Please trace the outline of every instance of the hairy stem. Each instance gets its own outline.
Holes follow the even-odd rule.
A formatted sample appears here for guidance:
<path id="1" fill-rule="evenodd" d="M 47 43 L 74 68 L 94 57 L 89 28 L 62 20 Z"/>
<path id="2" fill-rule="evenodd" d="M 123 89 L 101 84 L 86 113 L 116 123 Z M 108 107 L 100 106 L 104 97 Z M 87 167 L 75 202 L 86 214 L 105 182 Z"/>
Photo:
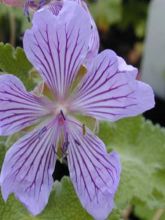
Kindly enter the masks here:
<path id="1" fill-rule="evenodd" d="M 15 17 L 10 7 L 9 10 L 9 17 L 10 31 L 10 44 L 14 46 L 15 46 L 16 36 L 16 26 Z"/>
<path id="2" fill-rule="evenodd" d="M 128 220 L 133 208 L 130 204 L 123 212 L 122 214 L 122 218 L 125 220 Z"/>
<path id="3" fill-rule="evenodd" d="M 153 220 L 160 220 L 161 216 L 163 215 L 165 210 L 163 209 L 158 209 L 155 213 L 152 219 Z"/>

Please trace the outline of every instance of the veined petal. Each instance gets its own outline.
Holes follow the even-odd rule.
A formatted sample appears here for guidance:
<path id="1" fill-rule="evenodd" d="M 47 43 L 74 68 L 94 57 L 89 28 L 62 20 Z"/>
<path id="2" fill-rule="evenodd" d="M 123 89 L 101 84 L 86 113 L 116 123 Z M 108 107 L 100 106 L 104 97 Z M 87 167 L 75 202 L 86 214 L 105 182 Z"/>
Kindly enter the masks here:
<path id="1" fill-rule="evenodd" d="M 69 1 L 73 1 L 80 5 L 88 14 L 90 22 L 91 22 L 91 31 L 89 43 L 88 48 L 88 52 L 86 58 L 86 63 L 90 62 L 90 59 L 94 58 L 98 53 L 100 45 L 99 33 L 98 32 L 97 27 L 93 18 L 91 15 L 86 2 L 83 0 L 71 0 Z M 58 15 L 60 11 L 61 10 L 63 5 L 63 1 L 60 1 L 56 0 L 52 2 L 48 5 L 48 8 L 54 13 L 52 14 Z M 71 8 L 70 10 L 72 10 Z M 67 20 L 67 17 L 66 18 Z"/>
<path id="2" fill-rule="evenodd" d="M 86 134 L 84 135 L 82 130 L 82 126 L 75 122 L 70 122 L 69 129 L 68 139 L 69 143 L 68 150 L 68 160 L 70 175 L 72 181 L 75 189 L 81 202 L 83 207 L 97 220 L 105 220 L 109 214 L 112 210 L 114 205 L 114 196 L 118 186 L 120 175 L 121 170 L 119 157 L 117 153 L 113 152 L 109 155 L 106 151 L 104 143 L 97 137 L 88 129 L 86 129 Z"/>
<path id="3" fill-rule="evenodd" d="M 56 0 L 51 2 L 49 2 L 51 3 L 47 5 L 47 6 L 52 13 L 57 16 L 62 8 L 63 6 L 63 0 L 58 1 L 60 0 Z"/>
<path id="4" fill-rule="evenodd" d="M 92 65 L 82 83 L 79 87 L 72 101 L 72 105 L 73 111 L 78 111 L 83 114 L 87 114 L 100 120 L 107 120 L 114 121 L 124 117 L 135 116 L 142 113 L 150 108 L 154 107 L 154 96 L 152 88 L 148 85 L 142 82 L 136 80 L 137 73 L 137 69 L 129 65 L 127 65 L 123 59 L 119 57 L 117 57 L 115 53 L 109 50 L 106 50 L 98 55 L 95 59 Z"/>
<path id="5" fill-rule="evenodd" d="M 53 182 L 52 174 L 54 170 L 56 158 L 55 147 L 55 142 L 58 135 L 57 123 L 53 123 L 52 125 L 46 125 L 33 131 L 16 142 L 8 151 L 5 157 L 2 169 L 0 178 L 1 190 L 4 200 L 7 200 L 9 194 L 14 193 L 16 197 L 22 202 L 33 215 L 39 214 L 47 204 L 50 192 L 52 188 Z"/>
<path id="6" fill-rule="evenodd" d="M 0 75 L 0 135 L 10 135 L 28 126 L 30 126 L 37 122 L 44 116 L 48 114 L 48 111 L 46 107 L 47 103 L 46 99 L 39 97 L 36 96 L 31 93 L 27 92 L 24 86 L 20 80 L 16 77 L 12 75 L 8 74 L 4 74 L 6 75 Z"/>
<path id="7" fill-rule="evenodd" d="M 99 35 L 96 24 L 95 23 L 92 17 L 91 18 L 91 26 L 92 30 L 90 39 L 88 52 L 87 56 L 87 62 L 89 62 L 91 61 L 88 61 L 88 59 L 91 60 L 89 59 L 93 59 L 98 53 L 100 45 L 100 40 Z"/>
<path id="8" fill-rule="evenodd" d="M 88 51 L 88 47 L 90 36 L 90 23 L 88 15 L 79 5 L 70 1 L 64 2 L 64 3 L 62 8 L 57 16 L 50 11 L 49 8 L 44 8 L 35 13 L 33 20 L 33 25 L 32 29 L 26 31 L 24 38 L 24 47 L 26 54 L 28 58 L 35 67 L 40 73 L 43 78 L 50 88 L 54 91 L 55 95 L 62 97 L 66 94 L 68 89 L 76 75 L 86 56 Z"/>
<path id="9" fill-rule="evenodd" d="M 98 53 L 100 45 L 99 33 L 98 32 L 97 27 L 93 18 L 91 15 L 86 2 L 83 0 L 70 0 L 73 1 L 77 2 L 80 5 L 86 10 L 89 15 L 89 18 L 91 22 L 91 29 L 92 29 L 89 43 L 88 52 L 86 59 L 87 63 L 90 62 L 90 59 L 94 58 Z"/>

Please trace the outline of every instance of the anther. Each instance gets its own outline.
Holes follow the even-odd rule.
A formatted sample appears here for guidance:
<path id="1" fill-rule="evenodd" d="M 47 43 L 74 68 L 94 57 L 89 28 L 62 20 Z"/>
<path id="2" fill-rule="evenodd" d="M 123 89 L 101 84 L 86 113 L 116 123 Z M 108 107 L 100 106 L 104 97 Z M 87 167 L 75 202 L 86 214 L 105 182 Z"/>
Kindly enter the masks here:
<path id="1" fill-rule="evenodd" d="M 63 146 L 62 147 L 62 152 L 65 156 L 68 149 L 69 142 L 64 142 Z"/>
<path id="2" fill-rule="evenodd" d="M 84 123 L 82 126 L 83 135 L 85 136 L 86 134 L 86 128 Z"/>
<path id="3" fill-rule="evenodd" d="M 69 144 L 70 144 L 68 138 L 68 134 L 66 134 L 65 142 L 63 143 L 62 150 L 63 154 L 66 154 Z"/>
<path id="4" fill-rule="evenodd" d="M 63 120 L 67 120 L 66 119 L 62 110 L 60 110 L 60 113 L 63 119 Z"/>

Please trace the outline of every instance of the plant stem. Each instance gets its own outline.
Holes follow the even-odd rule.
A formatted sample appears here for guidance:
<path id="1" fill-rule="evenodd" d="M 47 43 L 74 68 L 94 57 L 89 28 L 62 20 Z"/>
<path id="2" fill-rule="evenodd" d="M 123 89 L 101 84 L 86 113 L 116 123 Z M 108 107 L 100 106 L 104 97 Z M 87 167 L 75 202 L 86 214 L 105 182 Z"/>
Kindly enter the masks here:
<path id="1" fill-rule="evenodd" d="M 132 206 L 130 205 L 123 211 L 122 216 L 122 217 L 124 220 L 128 220 L 130 215 L 132 211 Z"/>
<path id="2" fill-rule="evenodd" d="M 158 209 L 155 213 L 152 219 L 153 220 L 160 220 L 161 216 L 163 215 L 165 210 L 163 209 Z"/>
<path id="3" fill-rule="evenodd" d="M 9 16 L 10 30 L 10 44 L 13 46 L 15 46 L 16 36 L 16 26 L 15 17 L 10 7 L 9 10 Z"/>

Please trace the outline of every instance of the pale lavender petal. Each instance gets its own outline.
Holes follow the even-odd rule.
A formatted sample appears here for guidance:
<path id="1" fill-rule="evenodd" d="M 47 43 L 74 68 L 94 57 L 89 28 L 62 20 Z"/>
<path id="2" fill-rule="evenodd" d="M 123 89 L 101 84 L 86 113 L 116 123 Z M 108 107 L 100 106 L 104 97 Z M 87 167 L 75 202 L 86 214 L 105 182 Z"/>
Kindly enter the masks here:
<path id="1" fill-rule="evenodd" d="M 28 126 L 30 126 L 36 123 L 44 116 L 49 113 L 49 112 L 46 106 L 45 99 L 34 95 L 31 93 L 27 92 L 24 86 L 20 80 L 16 77 L 12 75 L 8 74 L 4 74 L 6 75 L 0 75 L 0 135 L 9 135 L 14 133 Z"/>
<path id="2" fill-rule="evenodd" d="M 98 31 L 95 23 L 92 17 L 91 18 L 91 26 L 92 30 L 90 39 L 88 52 L 87 57 L 87 62 L 95 57 L 98 53 L 100 45 L 100 40 Z"/>
<path id="3" fill-rule="evenodd" d="M 88 13 L 90 17 L 91 23 L 91 29 L 92 29 L 90 38 L 89 47 L 87 58 L 87 61 L 94 58 L 98 53 L 100 45 L 100 40 L 98 30 L 94 20 L 92 16 L 93 15 L 91 15 L 86 3 L 84 2 L 86 1 L 82 1 L 82 3 L 84 7 Z"/>
<path id="4" fill-rule="evenodd" d="M 83 0 L 72 0 L 70 1 L 74 1 L 76 2 L 84 8 L 87 12 L 89 16 L 89 18 L 91 22 L 91 33 L 89 45 L 88 49 L 88 53 L 86 59 L 87 64 L 90 60 L 94 58 L 98 53 L 100 45 L 99 33 L 98 32 L 97 27 L 93 18 L 88 8 L 87 3 Z"/>
<path id="5" fill-rule="evenodd" d="M 85 1 L 83 0 L 71 0 L 69 1 L 73 1 L 80 5 L 87 13 L 91 24 L 91 31 L 89 43 L 88 47 L 88 51 L 86 59 L 87 64 L 89 61 L 90 63 L 90 59 L 93 59 L 98 53 L 100 45 L 99 33 L 98 32 L 97 27 L 93 18 L 91 15 L 87 5 Z M 62 1 L 54 0 L 56 1 L 52 1 L 47 7 L 51 10 L 53 14 L 58 15 L 61 10 L 63 6 L 63 1 Z M 64 16 L 66 20 L 67 23 L 67 18 L 68 17 Z M 70 10 L 72 10 L 71 8 Z"/>
<path id="6" fill-rule="evenodd" d="M 86 12 L 77 4 L 67 0 L 64 4 L 58 16 L 56 16 L 47 8 L 42 9 L 35 13 L 33 20 L 33 25 L 32 29 L 26 31 L 24 38 L 24 46 L 25 52 L 28 58 L 35 67 L 40 73 L 43 78 L 48 85 L 54 92 L 56 96 L 62 96 L 67 95 L 68 89 L 76 75 L 86 56 L 88 51 L 88 45 L 90 37 L 90 23 L 89 18 Z"/>
<path id="7" fill-rule="evenodd" d="M 83 0 L 72 0 L 70 1 L 74 1 L 80 5 L 83 5 L 81 4 L 85 1 Z"/>
<path id="8" fill-rule="evenodd" d="M 72 121 L 68 126 L 69 131 L 68 138 L 69 142 L 68 151 L 68 160 L 70 175 L 71 180 L 72 180 L 75 190 L 77 193 L 83 207 L 97 220 L 105 220 L 114 207 L 114 196 L 118 186 L 119 182 L 121 169 L 119 155 L 115 152 L 108 154 L 106 151 L 104 143 L 97 137 L 88 129 L 86 129 L 86 133 L 87 134 L 83 135 L 82 126 L 77 123 Z"/>
<path id="9" fill-rule="evenodd" d="M 52 175 L 55 167 L 56 156 L 55 149 L 55 142 L 58 136 L 58 132 L 57 123 L 54 122 L 52 125 L 46 125 L 33 131 L 16 142 L 8 151 L 5 157 L 2 169 L 0 178 L 1 190 L 3 198 L 6 201 L 8 197 L 11 193 L 14 193 L 16 197 L 22 202 L 33 215 L 37 215 L 43 210 L 47 203 L 51 189 L 52 189 L 53 181 Z"/>
<path id="10" fill-rule="evenodd" d="M 115 53 L 110 50 L 106 50 L 100 54 L 96 57 L 84 80 L 79 87 L 77 92 L 72 100 L 72 110 L 80 112 L 83 114 L 87 114 L 100 120 L 107 120 L 114 121 L 124 117 L 135 116 L 144 112 L 154 107 L 154 96 L 152 88 L 148 85 L 142 82 L 136 80 L 137 73 L 137 69 L 131 66 L 126 64 L 124 60 L 116 55 Z"/>

